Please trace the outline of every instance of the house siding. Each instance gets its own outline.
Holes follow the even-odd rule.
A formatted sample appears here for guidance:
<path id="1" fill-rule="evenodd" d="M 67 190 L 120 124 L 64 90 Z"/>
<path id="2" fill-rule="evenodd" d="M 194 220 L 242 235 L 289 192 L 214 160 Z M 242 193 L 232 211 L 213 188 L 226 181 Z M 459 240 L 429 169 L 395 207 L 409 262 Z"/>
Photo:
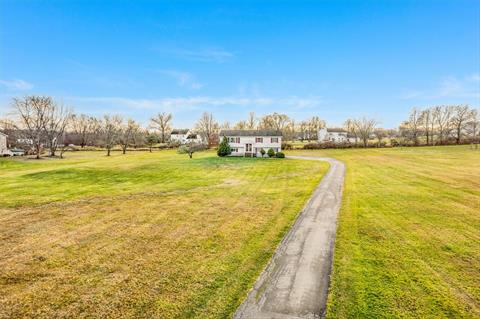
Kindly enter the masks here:
<path id="1" fill-rule="evenodd" d="M 282 138 L 279 136 L 226 136 L 228 140 L 230 146 L 233 150 L 231 156 L 245 156 L 251 154 L 254 156 L 261 157 L 261 153 L 260 152 L 262 148 L 267 151 L 271 148 L 275 150 L 275 152 L 281 152 L 281 144 Z M 251 152 L 247 152 L 246 148 L 247 144 L 251 144 Z M 257 142 L 257 138 L 263 138 L 262 142 Z M 277 138 L 278 142 L 272 142 L 272 139 L 276 140 Z M 231 142 L 232 137 L 235 141 Z"/>

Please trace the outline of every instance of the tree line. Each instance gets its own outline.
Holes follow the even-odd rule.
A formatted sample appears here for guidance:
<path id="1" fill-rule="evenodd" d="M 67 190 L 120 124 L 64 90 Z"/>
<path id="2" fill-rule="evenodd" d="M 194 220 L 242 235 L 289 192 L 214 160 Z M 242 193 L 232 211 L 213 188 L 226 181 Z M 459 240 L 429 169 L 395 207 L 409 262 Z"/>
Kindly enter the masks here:
<path id="1" fill-rule="evenodd" d="M 467 105 L 442 105 L 422 109 L 418 108 L 413 108 L 410 113 L 409 118 L 400 125 L 399 130 L 400 136 L 404 138 L 406 141 L 415 146 L 424 145 L 440 145 L 449 144 L 478 143 L 479 139 L 479 135 L 480 113 L 478 109 L 474 109 Z"/>
<path id="2" fill-rule="evenodd" d="M 129 148 L 149 147 L 150 152 L 155 145 L 178 147 L 178 143 L 170 140 L 173 116 L 169 113 L 163 112 L 152 117 L 148 126 L 144 127 L 134 120 L 129 118 L 125 119 L 118 115 L 107 115 L 100 117 L 74 113 L 73 109 L 67 107 L 48 96 L 33 96 L 12 99 L 12 111 L 9 117 L 0 121 L 0 127 L 9 137 L 9 145 L 26 147 L 39 158 L 43 150 L 48 151 L 48 156 L 61 156 L 72 144 L 83 149 L 88 146 L 102 148 L 110 155 L 113 148 L 118 148 L 125 154 Z M 479 142 L 479 111 L 464 105 L 432 106 L 424 109 L 412 108 L 408 119 L 402 122 L 398 129 L 385 129 L 378 127 L 378 121 L 369 118 L 349 119 L 344 122 L 343 128 L 355 143 L 348 142 L 349 146 L 376 147 L 385 146 L 387 138 L 391 145 L 433 145 L 453 143 Z M 326 122 L 317 116 L 298 122 L 284 114 L 276 112 L 258 117 L 252 111 L 246 119 L 233 124 L 226 122 L 220 124 L 211 113 L 204 112 L 193 127 L 194 131 L 201 136 L 206 148 L 219 144 L 219 132 L 223 129 L 273 130 L 282 132 L 284 141 L 314 141 L 318 144 L 318 131 L 326 126 Z"/>

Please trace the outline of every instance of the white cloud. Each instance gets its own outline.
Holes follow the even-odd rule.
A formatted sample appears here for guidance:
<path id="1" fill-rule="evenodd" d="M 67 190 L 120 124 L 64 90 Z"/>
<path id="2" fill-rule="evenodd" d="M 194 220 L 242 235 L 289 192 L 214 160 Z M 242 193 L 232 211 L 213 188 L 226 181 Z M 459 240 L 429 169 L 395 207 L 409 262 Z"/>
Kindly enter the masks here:
<path id="1" fill-rule="evenodd" d="M 202 88 L 204 85 L 201 83 L 196 81 L 194 77 L 191 73 L 178 71 L 174 70 L 163 70 L 159 72 L 173 78 L 176 80 L 178 85 L 182 87 L 185 87 L 196 90 Z"/>
<path id="2" fill-rule="evenodd" d="M 0 80 L 0 84 L 8 89 L 13 90 L 29 90 L 33 88 L 34 87 L 33 84 L 29 83 L 29 82 L 19 79 L 16 79 L 12 80 Z"/>
<path id="3" fill-rule="evenodd" d="M 227 62 L 231 60 L 235 57 L 235 53 L 219 48 L 206 48 L 197 50 L 181 49 L 161 49 L 157 51 L 162 52 L 169 54 L 172 54 L 176 56 L 184 59 L 193 61 L 210 62 L 215 62 L 220 63 Z"/>
<path id="4" fill-rule="evenodd" d="M 252 107 L 259 106 L 275 106 L 279 108 L 302 109 L 315 107 L 323 103 L 322 98 L 317 96 L 309 97 L 302 97 L 294 96 L 278 98 L 270 97 L 257 97 L 253 98 L 245 97 L 234 97 L 236 96 L 225 97 L 193 96 L 195 97 L 175 97 L 156 99 L 139 99 L 120 97 L 72 97 L 66 98 L 74 103 L 89 104 L 96 104 L 97 108 L 102 106 L 106 108 L 115 107 L 122 107 L 132 109 L 171 110 L 172 111 L 182 109 L 197 110 L 212 107 L 223 107 L 248 106 Z"/>
<path id="5" fill-rule="evenodd" d="M 415 99 L 430 99 L 453 98 L 473 98 L 480 99 L 480 74 L 472 74 L 472 75 L 461 78 L 450 76 L 442 78 L 437 85 L 437 86 L 431 89 L 421 90 L 408 90 L 402 93 L 399 97 L 406 100 Z"/>

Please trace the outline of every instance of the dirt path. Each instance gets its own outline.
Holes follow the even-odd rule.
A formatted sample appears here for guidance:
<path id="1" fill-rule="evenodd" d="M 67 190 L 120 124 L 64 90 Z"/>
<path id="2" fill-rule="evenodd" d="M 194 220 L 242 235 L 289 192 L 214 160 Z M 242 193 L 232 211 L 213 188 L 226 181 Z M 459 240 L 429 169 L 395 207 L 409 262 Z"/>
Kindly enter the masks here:
<path id="1" fill-rule="evenodd" d="M 260 276 L 245 300 L 234 315 L 236 319 L 254 318 L 258 319 L 267 318 L 283 319 L 306 318 L 322 318 L 325 314 L 327 297 L 333 258 L 333 254 L 336 231 L 337 214 L 340 208 L 345 170 L 344 164 L 336 160 L 327 158 L 288 156 L 292 159 L 317 160 L 330 162 L 330 168 L 297 219 L 293 227 L 285 237 L 267 267 Z"/>

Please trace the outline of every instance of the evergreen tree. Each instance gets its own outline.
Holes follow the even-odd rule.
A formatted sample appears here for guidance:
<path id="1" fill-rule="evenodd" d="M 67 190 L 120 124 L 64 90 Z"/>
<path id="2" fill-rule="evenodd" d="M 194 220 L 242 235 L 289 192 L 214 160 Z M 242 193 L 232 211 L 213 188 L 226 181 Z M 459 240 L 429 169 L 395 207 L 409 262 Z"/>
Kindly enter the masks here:
<path id="1" fill-rule="evenodd" d="M 217 152 L 218 156 L 223 157 L 231 154 L 231 148 L 226 137 L 224 136 L 220 144 L 219 145 Z"/>

